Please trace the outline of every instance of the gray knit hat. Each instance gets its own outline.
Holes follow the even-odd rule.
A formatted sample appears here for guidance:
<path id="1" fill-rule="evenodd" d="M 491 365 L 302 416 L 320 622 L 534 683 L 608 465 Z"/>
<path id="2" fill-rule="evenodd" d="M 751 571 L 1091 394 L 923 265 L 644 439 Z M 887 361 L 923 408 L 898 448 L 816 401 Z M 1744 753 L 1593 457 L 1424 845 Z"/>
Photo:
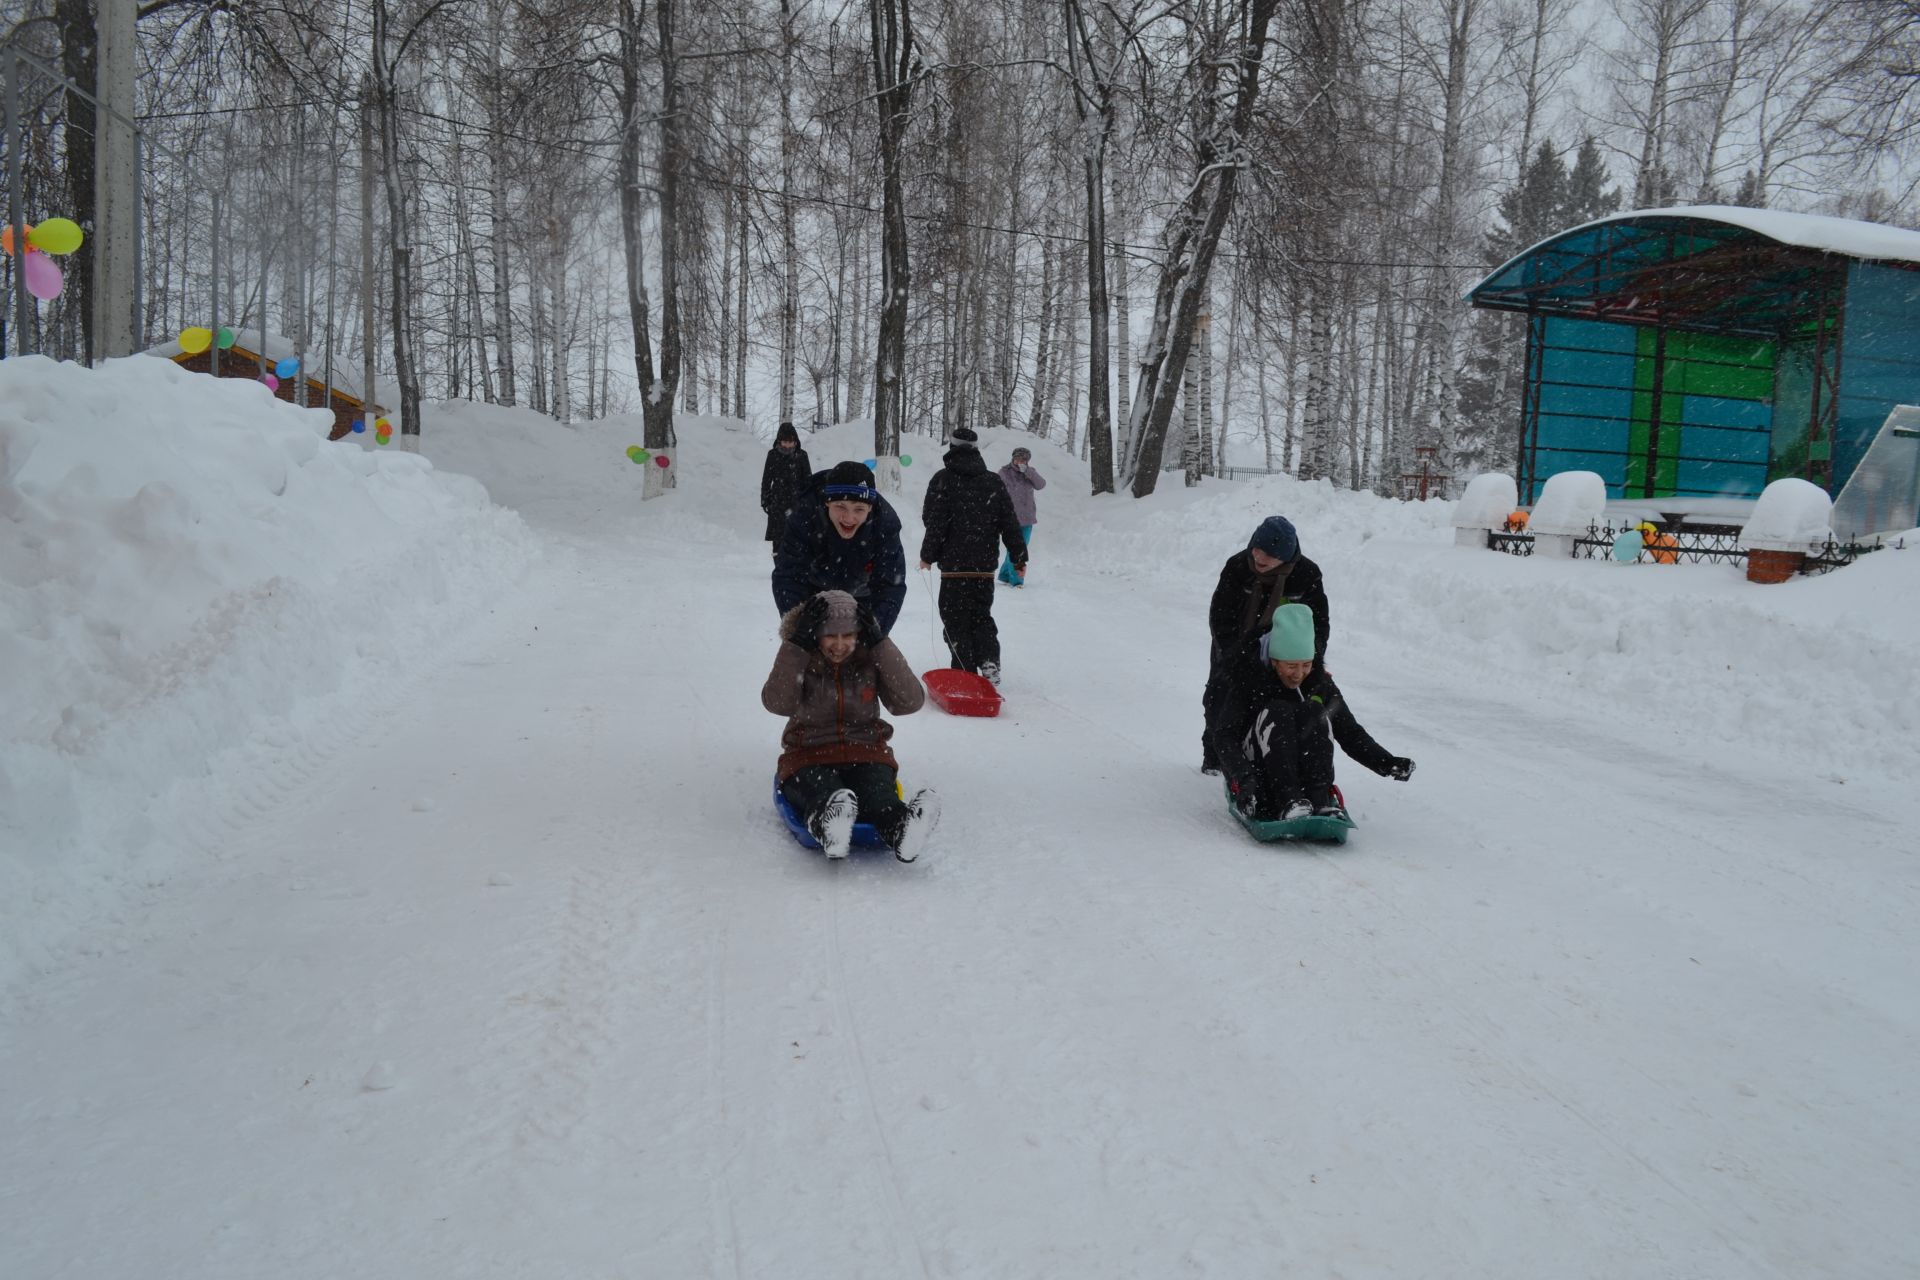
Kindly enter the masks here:
<path id="1" fill-rule="evenodd" d="M 826 616 L 819 629 L 820 637 L 857 633 L 859 629 L 858 612 L 858 603 L 852 595 L 842 590 L 829 590 L 817 594 L 827 602 Z"/>

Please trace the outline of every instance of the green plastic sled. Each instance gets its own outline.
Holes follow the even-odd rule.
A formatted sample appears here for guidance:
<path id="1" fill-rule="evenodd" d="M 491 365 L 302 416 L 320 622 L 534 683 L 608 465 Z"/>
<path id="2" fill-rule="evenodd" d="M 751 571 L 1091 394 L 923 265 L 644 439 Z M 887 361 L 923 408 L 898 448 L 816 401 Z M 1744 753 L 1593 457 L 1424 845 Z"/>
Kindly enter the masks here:
<path id="1" fill-rule="evenodd" d="M 1293 841 L 1314 841 L 1344 844 L 1355 823 L 1346 815 L 1343 797 L 1335 787 L 1334 798 L 1341 807 L 1340 815 L 1309 816 L 1288 821 L 1275 819 L 1265 820 L 1249 818 L 1234 804 L 1230 789 L 1226 796 L 1229 812 L 1255 839 L 1264 842 Z"/>

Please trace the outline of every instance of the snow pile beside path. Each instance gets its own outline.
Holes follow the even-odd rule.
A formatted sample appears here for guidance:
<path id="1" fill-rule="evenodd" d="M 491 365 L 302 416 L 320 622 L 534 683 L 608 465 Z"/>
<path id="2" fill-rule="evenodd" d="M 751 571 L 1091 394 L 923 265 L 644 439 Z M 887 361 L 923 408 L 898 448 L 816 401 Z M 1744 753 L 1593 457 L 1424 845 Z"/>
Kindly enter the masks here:
<path id="1" fill-rule="evenodd" d="M 1196 650 L 1205 651 L 1205 608 L 1221 566 L 1266 515 L 1285 514 L 1299 530 L 1302 548 L 1325 571 L 1333 619 L 1332 666 L 1458 672 L 1483 683 L 1491 698 L 1516 701 L 1577 722 L 1618 721 L 1647 746 L 1704 765 L 1731 753 L 1766 759 L 1818 778 L 1907 773 L 1920 727 L 1920 685 L 1904 657 L 1920 634 L 1920 550 L 1883 550 L 1832 574 L 1768 587 L 1747 582 L 1739 565 L 1661 565 L 1525 559 L 1452 546 L 1451 504 L 1403 502 L 1280 476 L 1186 487 L 1174 473 L 1147 499 L 1088 497 L 1085 463 L 1019 433 L 997 433 L 988 460 L 996 466 L 1015 442 L 1029 444 L 1050 486 L 1041 495 L 1033 583 L 1043 591 L 1049 573 L 1145 579 L 1185 599 Z"/>
<path id="2" fill-rule="evenodd" d="M 374 699 L 379 688 L 430 662 L 440 641 L 521 575 L 537 546 L 518 516 L 494 506 L 471 479 L 439 473 L 422 457 L 325 442 L 330 415 L 277 402 L 258 384 L 210 378 L 137 356 L 92 370 L 39 358 L 0 361 L 0 727 L 0 973 L 38 957 L 66 926 L 110 901 L 122 886 L 166 877 L 190 837 L 184 829 L 224 804 L 218 781 L 244 751 L 298 762 L 332 721 Z"/>

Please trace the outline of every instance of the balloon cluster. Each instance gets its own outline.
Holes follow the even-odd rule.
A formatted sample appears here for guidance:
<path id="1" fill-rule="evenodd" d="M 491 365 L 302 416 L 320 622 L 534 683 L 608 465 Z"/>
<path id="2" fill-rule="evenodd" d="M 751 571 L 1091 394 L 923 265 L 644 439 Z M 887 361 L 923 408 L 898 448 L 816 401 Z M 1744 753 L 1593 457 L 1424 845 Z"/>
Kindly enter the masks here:
<path id="1" fill-rule="evenodd" d="M 632 445 L 626 451 L 626 456 L 636 465 L 643 465 L 651 460 L 658 468 L 665 469 L 671 465 L 668 456 L 663 454 L 654 454 L 639 445 Z"/>
<path id="2" fill-rule="evenodd" d="M 67 218 L 50 218 L 36 225 L 25 225 L 25 252 L 21 267 L 22 280 L 28 293 L 44 302 L 58 298 L 64 288 L 64 276 L 51 256 L 71 254 L 84 243 L 84 234 L 78 224 Z M 10 256 L 15 252 L 13 228 L 9 223 L 0 233 L 0 250 Z"/>
<path id="3" fill-rule="evenodd" d="M 235 331 L 223 325 L 217 333 L 206 327 L 194 326 L 183 329 L 177 337 L 184 354 L 194 355 L 205 351 L 216 344 L 221 350 L 228 350 L 234 345 L 236 338 Z"/>
<path id="4" fill-rule="evenodd" d="M 375 427 L 376 441 L 378 445 L 384 446 L 391 442 L 392 430 L 391 421 L 383 416 L 375 420 Z"/>

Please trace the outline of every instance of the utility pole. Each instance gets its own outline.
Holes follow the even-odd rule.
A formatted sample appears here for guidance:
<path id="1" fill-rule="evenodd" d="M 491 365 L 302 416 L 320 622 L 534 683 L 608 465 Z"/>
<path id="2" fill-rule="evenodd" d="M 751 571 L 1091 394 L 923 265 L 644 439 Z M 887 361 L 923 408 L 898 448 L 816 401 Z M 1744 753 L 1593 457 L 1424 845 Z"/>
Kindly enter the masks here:
<path id="1" fill-rule="evenodd" d="M 97 116 L 95 233 L 94 238 L 94 360 L 131 355 L 138 340 L 140 198 L 139 141 L 133 126 L 137 0 L 100 0 L 96 17 L 98 45 L 97 89 L 103 109 Z"/>

